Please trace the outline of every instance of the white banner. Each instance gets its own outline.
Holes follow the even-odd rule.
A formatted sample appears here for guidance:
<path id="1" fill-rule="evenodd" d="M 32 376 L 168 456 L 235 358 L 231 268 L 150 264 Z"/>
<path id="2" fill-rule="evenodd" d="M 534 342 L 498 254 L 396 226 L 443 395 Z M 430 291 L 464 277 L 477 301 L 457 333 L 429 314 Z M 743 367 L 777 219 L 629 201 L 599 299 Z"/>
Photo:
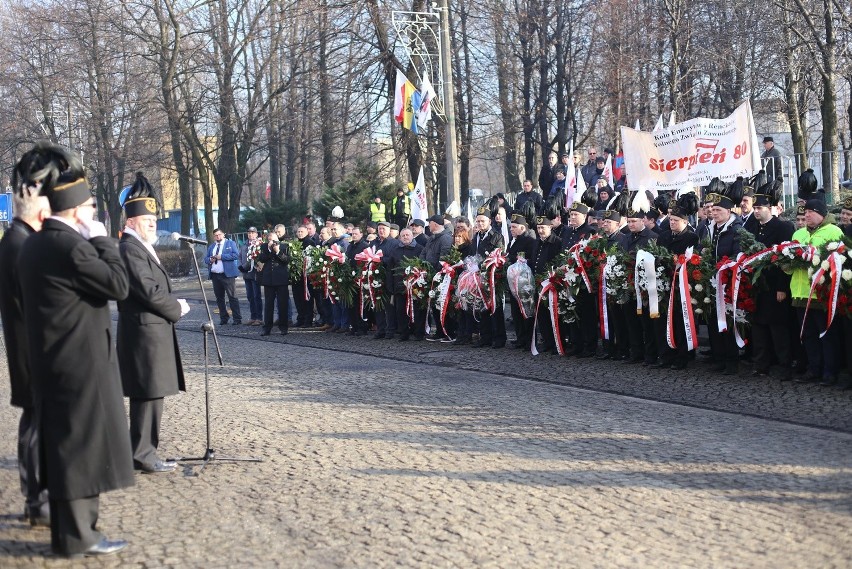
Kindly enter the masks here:
<path id="1" fill-rule="evenodd" d="M 760 169 L 760 154 L 756 132 L 749 102 L 745 101 L 729 117 L 721 119 L 696 118 L 653 132 L 643 132 L 627 127 L 620 127 L 629 184 L 632 189 L 644 188 L 652 191 L 681 189 L 687 183 L 695 186 L 705 185 L 716 176 L 725 181 L 732 181 L 738 176 L 749 177 Z"/>
<path id="2" fill-rule="evenodd" d="M 427 207 L 427 199 L 423 168 L 421 165 L 417 181 L 411 195 L 411 218 L 425 221 L 429 217 Z"/>

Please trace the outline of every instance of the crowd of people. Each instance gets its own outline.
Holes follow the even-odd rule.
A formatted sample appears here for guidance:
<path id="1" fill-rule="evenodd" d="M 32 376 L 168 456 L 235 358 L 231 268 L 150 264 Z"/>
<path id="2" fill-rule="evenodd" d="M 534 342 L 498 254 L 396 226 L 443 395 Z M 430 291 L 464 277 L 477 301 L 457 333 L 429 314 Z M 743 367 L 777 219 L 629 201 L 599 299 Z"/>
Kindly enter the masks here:
<path id="1" fill-rule="evenodd" d="M 566 209 L 562 193 L 544 196 L 527 179 L 512 206 L 500 193 L 478 210 L 473 218 L 435 215 L 426 220 L 409 219 L 406 227 L 374 216 L 363 228 L 332 217 L 318 230 L 313 222 L 298 226 L 295 240 L 286 241 L 283 225 L 261 238 L 253 227 L 236 263 L 248 283 L 264 286 L 266 266 L 270 259 L 290 274 L 275 281 L 291 283 L 296 316 L 293 327 L 312 327 L 317 316 L 323 332 L 405 341 L 421 339 L 493 349 L 516 348 L 534 353 L 616 360 L 658 368 L 684 369 L 701 354 L 719 373 L 738 374 L 742 359 L 750 360 L 752 375 L 851 388 L 852 380 L 843 345 L 852 347 L 852 320 L 842 304 L 827 331 L 824 286 L 811 290 L 813 270 L 800 265 L 762 267 L 753 275 L 756 260 L 718 272 L 723 264 L 795 241 L 815 249 L 844 240 L 844 228 L 836 224 L 810 169 L 799 180 L 799 205 L 795 222 L 782 219 L 781 180 L 760 172 L 752 178 L 725 183 L 715 178 L 706 188 L 686 188 L 672 195 L 653 195 L 594 182 L 600 168 L 595 169 L 586 192 Z M 285 335 L 290 325 L 287 306 L 279 304 L 278 318 L 267 300 L 262 333 L 268 335 L 276 323 Z M 677 259 L 691 254 L 697 271 L 682 289 L 676 281 Z M 655 259 L 657 293 L 648 295 L 644 264 L 649 252 Z M 700 289 L 713 287 L 722 273 L 732 280 L 722 301 Z M 852 200 L 847 200 L 840 215 L 847 233 L 852 232 Z M 341 278 L 328 268 L 336 262 L 348 264 L 353 278 Z M 701 324 L 706 326 L 710 345 L 695 349 Z M 379 268 L 383 274 L 368 283 L 365 275 Z M 369 286 L 381 286 L 381 298 L 376 301 Z M 517 286 L 518 273 L 526 285 L 526 293 Z M 730 299 L 735 279 L 739 299 Z M 593 249 L 601 254 L 594 259 L 585 253 Z M 303 262 L 307 258 L 324 259 L 322 263 Z M 530 270 L 515 271 L 519 261 Z M 278 290 L 273 298 L 290 298 Z M 696 296 L 709 305 L 696 306 Z"/>

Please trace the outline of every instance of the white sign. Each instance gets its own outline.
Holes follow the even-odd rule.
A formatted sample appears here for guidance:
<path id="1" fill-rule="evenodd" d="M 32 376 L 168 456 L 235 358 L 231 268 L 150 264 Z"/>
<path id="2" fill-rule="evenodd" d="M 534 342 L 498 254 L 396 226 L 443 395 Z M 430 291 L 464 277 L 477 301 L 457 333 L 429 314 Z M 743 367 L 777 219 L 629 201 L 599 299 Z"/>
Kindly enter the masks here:
<path id="1" fill-rule="evenodd" d="M 643 132 L 627 127 L 621 127 L 625 163 L 630 188 L 635 190 L 641 188 L 650 190 L 654 193 L 660 190 L 678 190 L 688 183 L 694 186 L 706 185 L 715 177 L 731 182 L 738 176 L 749 177 L 760 169 L 760 157 L 756 132 L 749 102 L 745 101 L 729 117 L 721 119 L 696 118 L 653 132 Z"/>

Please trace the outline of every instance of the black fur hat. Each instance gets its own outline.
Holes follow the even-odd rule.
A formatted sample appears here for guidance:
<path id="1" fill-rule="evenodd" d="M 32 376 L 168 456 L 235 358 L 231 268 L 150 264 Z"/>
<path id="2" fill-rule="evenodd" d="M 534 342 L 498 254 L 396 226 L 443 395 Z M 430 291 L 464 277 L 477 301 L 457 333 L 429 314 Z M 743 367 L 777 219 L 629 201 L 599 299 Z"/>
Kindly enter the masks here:
<path id="1" fill-rule="evenodd" d="M 815 175 L 813 169 L 809 168 L 804 172 L 802 173 L 798 179 L 798 193 L 800 198 L 805 200 L 809 199 L 817 190 L 817 185 L 818 183 Z"/>
<path id="2" fill-rule="evenodd" d="M 745 184 L 745 196 L 753 196 L 760 191 L 761 188 L 769 182 L 765 170 L 762 169 Z"/>
<path id="3" fill-rule="evenodd" d="M 496 195 L 490 198 L 485 204 L 487 207 L 490 214 L 489 216 L 493 219 L 496 215 L 500 207 L 499 201 Z"/>
<path id="4" fill-rule="evenodd" d="M 598 197 L 597 192 L 594 188 L 587 188 L 581 197 L 580 202 L 590 208 L 594 207 L 597 202 Z"/>
<path id="5" fill-rule="evenodd" d="M 727 184 L 717 177 L 714 177 L 710 182 L 703 190 L 703 197 L 704 195 L 703 203 L 707 203 L 713 201 L 709 198 L 713 194 L 723 195 L 727 189 Z"/>
<path id="6" fill-rule="evenodd" d="M 518 211 L 523 215 L 527 222 L 527 227 L 535 227 L 536 215 L 537 214 L 535 204 L 532 200 L 527 200 L 521 207 Z"/>
<path id="7" fill-rule="evenodd" d="M 13 192 L 21 196 L 34 194 L 36 189 L 40 195 L 47 195 L 56 185 L 61 175 L 65 178 L 72 179 L 84 178 L 85 173 L 82 162 L 77 155 L 68 149 L 47 141 L 38 141 L 34 147 L 23 155 L 14 167 L 11 180 Z"/>
<path id="8" fill-rule="evenodd" d="M 783 198 L 783 180 L 777 179 L 772 182 L 766 183 L 760 187 L 755 195 L 755 206 L 764 206 L 768 207 L 777 205 Z"/>
<path id="9" fill-rule="evenodd" d="M 624 191 L 617 194 L 607 203 L 606 209 L 616 211 L 622 216 L 626 216 L 629 205 L 629 191 Z"/>
<path id="10" fill-rule="evenodd" d="M 670 204 L 671 200 L 670 196 L 666 194 L 659 194 L 652 202 L 653 207 L 657 209 L 660 213 L 664 215 L 669 213 Z"/>
<path id="11" fill-rule="evenodd" d="M 557 217 L 561 217 L 565 212 L 564 208 L 562 204 L 561 196 L 554 196 L 548 198 L 545 203 L 542 214 L 552 220 Z"/>
<path id="12" fill-rule="evenodd" d="M 693 192 L 686 192 L 679 197 L 675 203 L 670 209 L 670 216 L 677 217 L 684 219 L 689 219 L 689 217 L 697 213 L 699 206 L 698 196 Z"/>

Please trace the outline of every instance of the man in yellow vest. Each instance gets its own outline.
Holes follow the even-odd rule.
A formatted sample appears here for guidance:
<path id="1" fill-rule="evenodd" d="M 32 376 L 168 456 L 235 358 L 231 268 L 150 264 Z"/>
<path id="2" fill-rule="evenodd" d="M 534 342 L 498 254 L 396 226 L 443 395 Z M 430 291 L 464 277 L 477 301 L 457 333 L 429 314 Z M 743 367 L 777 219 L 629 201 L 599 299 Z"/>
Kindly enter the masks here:
<path id="1" fill-rule="evenodd" d="M 398 188 L 396 196 L 391 202 L 391 209 L 390 214 L 392 221 L 402 228 L 407 227 L 410 219 L 411 211 L 411 200 L 406 194 L 406 188 Z"/>
<path id="2" fill-rule="evenodd" d="M 373 199 L 373 203 L 370 204 L 370 222 L 377 223 L 386 221 L 386 206 L 382 202 L 380 196 L 374 194 Z"/>

